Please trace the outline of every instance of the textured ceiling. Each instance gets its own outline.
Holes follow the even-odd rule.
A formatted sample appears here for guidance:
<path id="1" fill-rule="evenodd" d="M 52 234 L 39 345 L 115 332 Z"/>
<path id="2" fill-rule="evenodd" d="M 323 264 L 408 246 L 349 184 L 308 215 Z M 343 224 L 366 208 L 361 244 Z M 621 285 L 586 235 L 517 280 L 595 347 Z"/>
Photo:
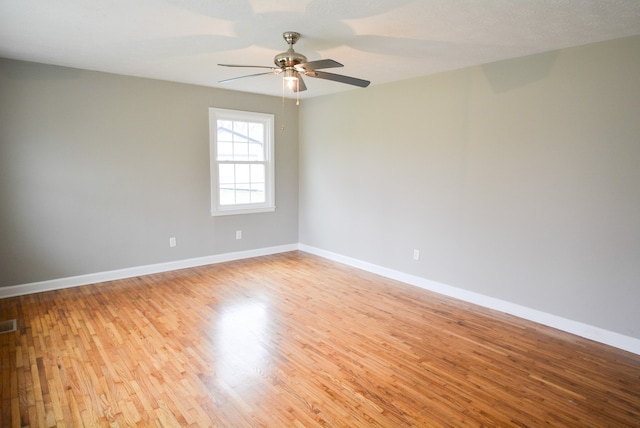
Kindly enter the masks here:
<path id="1" fill-rule="evenodd" d="M 583 44 L 640 34 L 640 0 L 249 0 L 0 0 L 0 56 L 10 58 L 137 76 L 274 95 L 283 94 L 280 77 L 267 75 L 220 84 L 219 80 L 262 71 L 258 69 L 237 69 L 218 67 L 218 62 L 270 66 L 275 55 L 288 47 L 282 38 L 282 31 L 297 31 L 303 35 L 294 48 L 311 60 L 330 58 L 345 64 L 344 68 L 329 71 L 370 80 L 373 85 Z M 349 90 L 367 90 L 306 77 L 307 89 L 302 98 Z"/>

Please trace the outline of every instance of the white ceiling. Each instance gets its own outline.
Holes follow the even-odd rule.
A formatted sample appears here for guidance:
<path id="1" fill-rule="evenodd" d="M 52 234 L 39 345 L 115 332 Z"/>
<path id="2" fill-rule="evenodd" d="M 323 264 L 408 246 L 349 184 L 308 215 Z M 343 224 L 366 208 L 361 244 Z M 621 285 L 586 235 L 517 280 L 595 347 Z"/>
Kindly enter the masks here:
<path id="1" fill-rule="evenodd" d="M 303 35 L 294 48 L 311 60 L 330 58 L 345 64 L 344 68 L 329 71 L 370 80 L 373 85 L 557 49 L 640 34 L 640 0 L 218 0 L 0 0 L 0 56 L 9 58 L 145 77 L 280 96 L 283 88 L 279 77 L 267 75 L 220 84 L 219 80 L 262 71 L 258 69 L 238 69 L 219 67 L 218 62 L 271 66 L 274 55 L 287 49 L 281 32 L 296 31 Z M 306 78 L 307 89 L 302 98 L 350 90 L 366 90 L 339 83 Z"/>

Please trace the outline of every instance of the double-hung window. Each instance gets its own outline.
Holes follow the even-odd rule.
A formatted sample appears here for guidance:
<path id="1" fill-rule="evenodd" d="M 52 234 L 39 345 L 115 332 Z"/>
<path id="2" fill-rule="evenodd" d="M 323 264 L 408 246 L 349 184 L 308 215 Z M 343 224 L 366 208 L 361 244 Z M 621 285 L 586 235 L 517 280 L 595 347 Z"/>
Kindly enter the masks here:
<path id="1" fill-rule="evenodd" d="M 211 185 L 211 207 L 213 216 L 274 211 L 274 115 L 268 114 L 212 108 L 209 111 L 210 127 Z"/>

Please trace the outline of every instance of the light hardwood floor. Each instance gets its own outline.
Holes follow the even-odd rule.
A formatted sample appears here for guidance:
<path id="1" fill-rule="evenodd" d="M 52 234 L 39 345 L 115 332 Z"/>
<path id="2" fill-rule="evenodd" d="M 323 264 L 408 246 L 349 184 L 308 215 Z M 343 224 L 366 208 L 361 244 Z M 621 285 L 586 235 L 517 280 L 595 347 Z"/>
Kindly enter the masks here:
<path id="1" fill-rule="evenodd" d="M 0 320 L 17 318 L 19 331 L 0 335 L 1 357 L 2 426 L 176 426 L 267 427 L 526 426 L 581 426 L 608 427 L 640 426 L 640 356 L 615 349 L 510 316 L 457 301 L 300 252 L 294 252 L 1 300 Z"/>

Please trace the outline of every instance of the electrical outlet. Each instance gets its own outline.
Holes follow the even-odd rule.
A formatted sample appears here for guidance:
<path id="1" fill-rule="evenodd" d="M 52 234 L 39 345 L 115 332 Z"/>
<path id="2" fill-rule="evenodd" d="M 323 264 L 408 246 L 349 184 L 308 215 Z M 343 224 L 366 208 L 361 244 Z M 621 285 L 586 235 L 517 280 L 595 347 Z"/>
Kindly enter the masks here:
<path id="1" fill-rule="evenodd" d="M 176 238 L 174 237 L 170 237 L 169 240 L 169 246 L 171 247 L 175 247 L 177 245 L 176 240 Z"/>
<path id="2" fill-rule="evenodd" d="M 418 249 L 414 249 L 413 252 L 413 260 L 419 260 L 420 256 L 420 251 Z"/>
<path id="3" fill-rule="evenodd" d="M 237 230 L 236 233 L 236 240 L 238 240 L 242 239 L 242 232 L 241 230 Z"/>

